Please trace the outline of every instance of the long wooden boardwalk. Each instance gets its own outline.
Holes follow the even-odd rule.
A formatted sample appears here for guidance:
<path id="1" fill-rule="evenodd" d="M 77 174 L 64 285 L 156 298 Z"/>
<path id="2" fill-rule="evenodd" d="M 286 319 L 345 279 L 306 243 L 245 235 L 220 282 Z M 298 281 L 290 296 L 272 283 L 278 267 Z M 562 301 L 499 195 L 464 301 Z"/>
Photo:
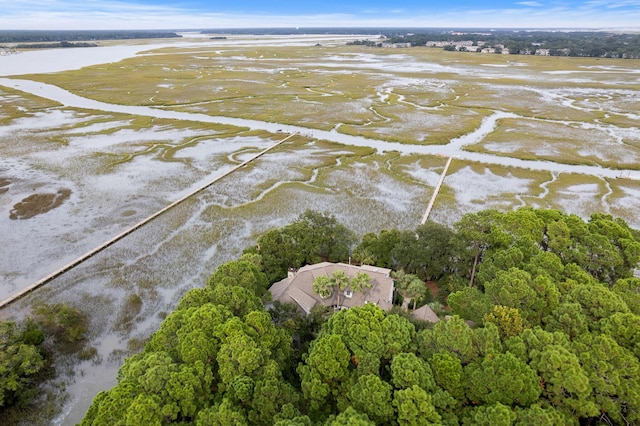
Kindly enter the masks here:
<path id="1" fill-rule="evenodd" d="M 453 157 L 449 157 L 445 165 L 444 169 L 442 173 L 432 196 L 426 210 L 424 215 L 421 221 L 421 225 L 424 225 L 428 219 L 434 204 L 437 196 L 445 178 L 449 167 L 452 161 Z"/>
<path id="2" fill-rule="evenodd" d="M 100 245 L 64 266 L 0 302 L 0 309 L 12 303 L 38 288 L 48 283 L 54 279 L 77 266 L 140 228 L 189 198 L 206 189 L 215 183 L 239 169 L 245 166 L 298 134 L 296 133 L 291 133 L 286 137 L 233 168 L 200 187 L 141 221 Z"/>

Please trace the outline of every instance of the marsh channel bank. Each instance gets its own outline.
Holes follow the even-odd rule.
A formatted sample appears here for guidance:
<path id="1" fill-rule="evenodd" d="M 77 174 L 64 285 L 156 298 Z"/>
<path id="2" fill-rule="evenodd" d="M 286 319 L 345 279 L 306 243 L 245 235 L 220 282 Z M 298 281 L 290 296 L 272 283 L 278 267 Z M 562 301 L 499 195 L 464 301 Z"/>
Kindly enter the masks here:
<path id="1" fill-rule="evenodd" d="M 10 183 L 0 195 L 0 281 L 0 298 L 4 299 L 98 245 L 282 138 L 280 132 L 305 134 L 305 141 L 261 158 L 260 163 L 185 203 L 0 313 L 4 317 L 23 315 L 35 301 L 67 302 L 91 314 L 91 339 L 101 358 L 77 365 L 67 388 L 70 398 L 54 423 L 63 425 L 79 423 L 96 393 L 115 384 L 116 373 L 126 355 L 135 352 L 186 290 L 201 285 L 216 266 L 237 256 L 261 232 L 288 223 L 306 208 L 332 212 L 351 228 L 363 233 L 391 227 L 414 228 L 419 222 L 447 156 L 460 164 L 451 177 L 448 196 L 458 204 L 436 208 L 433 219 L 447 224 L 466 212 L 489 207 L 514 208 L 522 205 L 545 206 L 544 197 L 552 190 L 574 201 L 564 205 L 551 205 L 583 216 L 590 209 L 618 212 L 613 204 L 623 203 L 625 212 L 640 209 L 640 186 L 631 181 L 613 189 L 611 184 L 618 176 L 636 176 L 640 171 L 512 158 L 498 153 L 471 152 L 464 148 L 480 143 L 503 120 L 522 120 L 520 113 L 496 108 L 485 115 L 476 128 L 440 145 L 400 143 L 340 133 L 341 122 L 329 130 L 282 123 L 236 118 L 151 106 L 123 105 L 100 101 L 32 79 L 31 75 L 63 72 L 101 64 L 114 63 L 164 48 L 232 49 L 249 46 L 277 46 L 342 45 L 363 36 L 298 36 L 262 37 L 240 36 L 223 40 L 209 40 L 207 36 L 194 35 L 179 40 L 76 49 L 39 50 L 0 57 L 0 94 L 7 117 L 11 109 L 19 115 L 0 130 L 0 180 Z M 54 194 L 64 190 L 70 196 L 54 209 L 24 220 L 10 220 L 10 213 L 17 203 L 33 194 Z M 419 160 L 404 162 L 404 171 L 412 179 L 397 181 L 390 175 L 372 174 L 396 157 L 436 158 L 425 166 Z M 106 152 L 115 159 L 125 154 L 120 145 L 134 146 L 134 160 L 104 171 L 100 162 Z M 548 174 L 534 197 L 525 196 L 533 180 L 519 169 Z M 362 148 L 373 148 L 369 162 L 345 163 L 340 158 Z M 561 174 L 585 178 L 562 188 L 553 188 Z M 606 131 L 621 139 L 631 130 L 606 125 Z M 143 131 L 127 127 L 130 122 L 142 118 L 149 124 Z M 330 164 L 333 173 L 319 185 L 318 173 Z M 133 312 L 128 302 L 134 294 L 142 300 L 142 307 Z M 185 147 L 172 153 L 171 162 L 156 159 L 177 145 Z M 640 225 L 635 215 L 622 216 L 634 227 Z M 485 181 L 474 187 L 478 199 L 465 194 L 480 179 Z M 511 194 L 509 203 L 500 200 L 495 191 Z M 347 184 L 356 187 L 347 195 L 340 188 Z M 60 132 L 64 132 L 65 144 L 56 144 Z M 154 157 L 137 154 L 148 149 Z M 356 72 L 348 63 L 343 72 Z M 304 167 L 314 172 L 307 175 L 299 170 Z"/>

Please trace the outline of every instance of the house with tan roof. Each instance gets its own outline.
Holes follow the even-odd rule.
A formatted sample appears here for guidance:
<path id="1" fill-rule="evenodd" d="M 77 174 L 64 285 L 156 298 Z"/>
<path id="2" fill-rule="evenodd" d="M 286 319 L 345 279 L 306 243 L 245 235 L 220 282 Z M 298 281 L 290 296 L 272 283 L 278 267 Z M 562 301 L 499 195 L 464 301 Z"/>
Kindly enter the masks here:
<path id="1" fill-rule="evenodd" d="M 315 304 L 321 304 L 339 309 L 357 306 L 362 306 L 367 303 L 373 303 L 387 311 L 393 307 L 394 280 L 390 277 L 391 269 L 366 265 L 358 266 L 341 263 L 322 262 L 317 264 L 307 265 L 296 271 L 291 271 L 288 277 L 272 285 L 269 289 L 273 301 L 278 301 L 282 303 L 295 303 L 307 316 Z M 361 292 L 356 292 L 347 287 L 343 290 L 334 289 L 329 297 L 323 298 L 313 290 L 313 284 L 317 277 L 324 276 L 331 277 L 334 272 L 339 270 L 343 271 L 350 279 L 355 277 L 358 273 L 366 273 L 370 278 L 371 287 Z M 439 321 L 438 316 L 426 305 L 414 312 L 419 314 L 418 318 L 433 322 Z"/>

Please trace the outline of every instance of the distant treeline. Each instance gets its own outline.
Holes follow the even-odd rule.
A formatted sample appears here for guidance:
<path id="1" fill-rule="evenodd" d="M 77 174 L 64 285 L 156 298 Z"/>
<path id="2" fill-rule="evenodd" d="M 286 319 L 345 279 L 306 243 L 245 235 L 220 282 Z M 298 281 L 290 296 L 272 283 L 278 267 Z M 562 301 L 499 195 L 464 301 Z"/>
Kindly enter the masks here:
<path id="1" fill-rule="evenodd" d="M 106 40 L 136 39 L 145 38 L 165 38 L 182 37 L 174 32 L 160 31 L 110 31 L 106 30 L 102 31 L 31 31 L 14 30 L 16 31 L 0 31 L 0 43 L 32 43 L 55 42 L 87 41 Z M 62 47 L 73 47 L 71 46 L 59 46 Z M 76 48 L 81 46 L 72 46 Z"/>
<path id="2" fill-rule="evenodd" d="M 239 34 L 262 35 L 290 35 L 313 34 L 351 35 L 349 34 L 370 35 L 381 34 L 385 30 L 381 28 L 340 28 L 318 27 L 313 28 L 305 27 L 281 27 L 279 28 L 220 28 L 202 29 L 200 32 L 204 34 Z"/>
<path id="3" fill-rule="evenodd" d="M 374 46 L 381 46 L 381 42 L 379 42 L 368 40 L 354 40 L 356 41 L 348 42 L 347 41 L 346 45 L 355 45 Z"/>
<path id="4" fill-rule="evenodd" d="M 43 43 L 23 44 L 19 44 L 12 47 L 19 49 L 41 49 L 48 48 L 46 49 L 55 48 L 64 48 L 87 47 L 97 47 L 98 45 L 94 43 L 80 42 L 72 42 L 62 41 L 64 42 L 52 43 Z M 7 48 L 7 46 L 0 46 L 0 48 Z"/>
<path id="5" fill-rule="evenodd" d="M 425 30 L 425 31 L 400 32 L 396 31 L 384 33 L 390 43 L 410 42 L 414 46 L 423 46 L 429 41 L 454 42 L 471 41 L 475 43 L 483 41 L 487 47 L 502 45 L 512 54 L 532 54 L 539 49 L 548 49 L 548 55 L 555 56 L 602 57 L 619 58 L 640 58 L 640 34 L 628 34 L 604 32 L 573 32 L 539 31 L 444 31 Z"/>

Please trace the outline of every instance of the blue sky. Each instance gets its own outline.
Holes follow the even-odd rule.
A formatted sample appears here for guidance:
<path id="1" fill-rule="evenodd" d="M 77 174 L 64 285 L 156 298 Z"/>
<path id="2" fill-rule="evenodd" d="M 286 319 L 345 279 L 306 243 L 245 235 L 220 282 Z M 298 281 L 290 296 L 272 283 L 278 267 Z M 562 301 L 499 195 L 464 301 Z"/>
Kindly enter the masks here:
<path id="1" fill-rule="evenodd" d="M 171 29 L 257 27 L 444 27 L 520 28 L 620 28 L 640 30 L 640 0 L 527 0 L 515 1 L 493 0 L 425 1 L 406 0 L 398 2 L 373 0 L 363 1 L 334 1 L 318 0 L 310 2 L 299 1 L 233 1 L 216 2 L 209 0 L 3 0 L 0 15 L 0 29 Z"/>

